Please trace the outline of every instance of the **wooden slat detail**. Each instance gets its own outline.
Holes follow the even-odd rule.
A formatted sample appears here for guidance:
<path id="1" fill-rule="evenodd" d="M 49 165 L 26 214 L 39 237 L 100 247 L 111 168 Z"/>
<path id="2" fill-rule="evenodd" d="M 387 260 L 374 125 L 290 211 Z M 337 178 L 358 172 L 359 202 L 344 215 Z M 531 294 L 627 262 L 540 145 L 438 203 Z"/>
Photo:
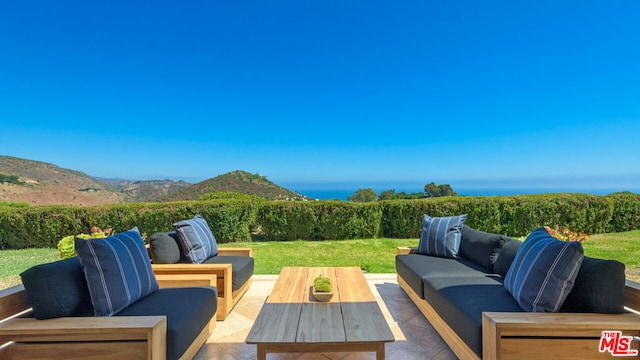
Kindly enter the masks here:
<path id="1" fill-rule="evenodd" d="M 611 352 L 599 352 L 599 338 L 583 339 L 546 339 L 524 338 L 502 338 L 501 360 L 520 360 L 524 359 L 531 360 L 564 359 L 613 359 Z"/>
<path id="2" fill-rule="evenodd" d="M 221 256 L 245 256 L 252 257 L 252 248 L 218 248 L 218 255 Z"/>
<path id="3" fill-rule="evenodd" d="M 69 343 L 19 343 L 13 344 L 7 349 L 6 358 L 16 360 L 62 359 L 113 360 L 128 359 L 126 360 L 148 359 L 147 354 L 147 342 L 91 342 Z"/>
<path id="4" fill-rule="evenodd" d="M 303 304 L 297 333 L 296 342 L 303 343 L 336 342 L 343 342 L 346 340 L 342 317 L 339 303 L 323 303 L 316 302 L 312 303 L 307 303 Z"/>
<path id="5" fill-rule="evenodd" d="M 246 342 L 250 344 L 260 342 L 291 343 L 295 342 L 301 312 L 308 269 L 296 267 L 285 267 L 282 270 L 270 294 L 258 315 L 247 337 Z"/>
<path id="6" fill-rule="evenodd" d="M 275 283 L 270 295 L 267 299 L 266 303 L 302 303 L 305 295 L 304 289 L 306 282 L 308 272 L 308 268 L 296 267 L 284 267 L 282 270 Z"/>
<path id="7" fill-rule="evenodd" d="M 345 330 L 347 342 L 390 342 L 394 341 L 394 337 L 377 303 L 375 302 L 355 302 L 351 303 L 341 303 Z"/>
<path id="8" fill-rule="evenodd" d="M 336 275 L 338 282 L 338 289 L 340 296 L 340 302 L 375 302 L 376 300 L 372 292 L 368 283 L 359 267 L 345 267 L 343 268 L 336 268 Z"/>

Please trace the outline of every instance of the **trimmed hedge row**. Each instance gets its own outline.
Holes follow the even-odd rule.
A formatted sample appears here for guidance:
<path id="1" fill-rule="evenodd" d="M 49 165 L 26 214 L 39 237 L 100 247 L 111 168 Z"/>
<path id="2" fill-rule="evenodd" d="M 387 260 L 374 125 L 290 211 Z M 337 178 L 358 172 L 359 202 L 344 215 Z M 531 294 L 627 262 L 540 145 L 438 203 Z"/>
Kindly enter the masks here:
<path id="1" fill-rule="evenodd" d="M 540 225 L 564 227 L 590 234 L 640 229 L 640 195 L 629 193 L 617 193 L 605 196 L 578 194 L 557 194 L 487 197 L 447 197 L 416 200 L 401 200 L 361 203 L 332 201 L 312 202 L 283 202 L 244 200 L 220 200 L 125 204 L 90 207 L 66 206 L 16 207 L 0 207 L 0 249 L 12 249 L 32 247 L 54 247 L 61 237 L 89 232 L 92 226 L 111 227 L 117 232 L 125 231 L 135 226 L 148 235 L 158 232 L 171 230 L 174 222 L 200 214 L 206 219 L 219 242 L 310 240 L 372 238 L 378 237 L 405 238 L 419 238 L 424 213 L 433 216 L 446 216 L 468 213 L 466 224 L 479 230 L 522 237 Z"/>

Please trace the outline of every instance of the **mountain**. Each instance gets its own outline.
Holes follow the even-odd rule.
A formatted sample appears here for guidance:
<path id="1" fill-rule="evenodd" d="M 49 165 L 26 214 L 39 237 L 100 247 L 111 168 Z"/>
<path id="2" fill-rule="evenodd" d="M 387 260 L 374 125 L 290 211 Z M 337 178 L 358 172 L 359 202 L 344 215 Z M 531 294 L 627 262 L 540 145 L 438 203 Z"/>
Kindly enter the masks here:
<path id="1" fill-rule="evenodd" d="M 42 162 L 6 156 L 0 156 L 0 174 L 11 176 L 18 176 L 19 181 L 15 183 L 0 182 L 0 201 L 25 202 L 34 205 L 95 205 L 119 203 L 124 197 L 108 188 L 107 185 L 79 171 L 61 168 L 53 164 Z"/>
<path id="2" fill-rule="evenodd" d="M 160 180 L 136 180 L 95 178 L 79 171 L 61 168 L 53 164 L 7 156 L 0 156 L 0 202 L 25 202 L 32 205 L 85 205 L 85 206 L 131 202 L 169 201 L 178 200 L 194 200 L 214 191 L 228 191 L 260 196 L 272 200 L 308 200 L 305 196 L 294 192 L 273 183 L 262 176 L 238 170 L 209 179 L 193 185 L 184 181 Z"/>
<path id="3" fill-rule="evenodd" d="M 198 199 L 204 195 L 216 191 L 227 191 L 259 196 L 271 200 L 307 200 L 305 196 L 294 192 L 271 182 L 264 176 L 253 174 L 240 170 L 236 170 L 201 182 L 190 186 L 174 193 L 157 199 L 163 201 L 188 200 L 194 200 Z"/>
<path id="4" fill-rule="evenodd" d="M 120 193 L 123 197 L 123 201 L 128 202 L 146 202 L 153 201 L 157 198 L 171 194 L 190 186 L 191 184 L 181 180 L 177 181 L 167 180 L 133 180 L 117 179 L 95 178 L 104 183 L 115 192 Z"/>

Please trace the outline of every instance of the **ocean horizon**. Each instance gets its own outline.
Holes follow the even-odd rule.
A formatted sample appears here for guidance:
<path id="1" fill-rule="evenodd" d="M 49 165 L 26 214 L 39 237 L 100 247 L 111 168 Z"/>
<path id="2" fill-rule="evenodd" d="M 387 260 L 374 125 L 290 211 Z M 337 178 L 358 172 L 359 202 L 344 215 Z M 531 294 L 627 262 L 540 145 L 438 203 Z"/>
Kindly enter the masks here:
<path id="1" fill-rule="evenodd" d="M 526 195 L 552 193 L 575 193 L 597 195 L 601 196 L 619 192 L 625 192 L 640 193 L 640 189 L 593 188 L 589 189 L 584 188 L 580 189 L 564 188 L 462 188 L 458 189 L 454 189 L 458 196 L 503 196 Z M 298 189 L 292 188 L 291 190 L 313 199 L 322 200 L 339 200 L 346 201 L 348 196 L 352 195 L 359 189 L 348 189 L 344 188 L 328 189 Z M 420 192 L 414 189 L 410 190 L 396 189 L 396 193 L 402 192 L 409 193 L 413 193 Z M 388 190 L 388 188 L 382 189 L 373 189 L 378 195 L 383 191 Z"/>

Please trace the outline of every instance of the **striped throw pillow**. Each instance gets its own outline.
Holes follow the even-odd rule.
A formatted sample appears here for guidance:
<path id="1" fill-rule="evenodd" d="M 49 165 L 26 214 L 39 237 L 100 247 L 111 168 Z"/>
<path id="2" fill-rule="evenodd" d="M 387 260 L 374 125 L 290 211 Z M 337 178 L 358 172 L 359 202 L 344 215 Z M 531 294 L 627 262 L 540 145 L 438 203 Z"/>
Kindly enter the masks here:
<path id="1" fill-rule="evenodd" d="M 193 263 L 202 263 L 207 259 L 218 254 L 217 243 L 205 219 L 199 215 L 195 215 L 193 219 L 180 221 L 173 224 L 174 228 L 183 247 L 184 253 L 187 259 Z"/>
<path id="2" fill-rule="evenodd" d="M 95 316 L 111 316 L 116 314 L 138 300 L 158 290 L 158 284 L 151 267 L 150 260 L 143 241 L 137 228 L 109 237 L 86 240 L 78 238 L 75 239 L 75 247 L 79 260 L 83 267 L 94 311 Z"/>
<path id="3" fill-rule="evenodd" d="M 530 234 L 519 248 L 511 265 L 505 277 L 504 284 L 505 288 L 512 294 L 523 310 L 531 312 L 558 312 L 572 288 L 584 257 L 583 249 L 580 242 L 565 242 L 552 237 L 543 227 L 539 227 Z"/>
<path id="4" fill-rule="evenodd" d="M 461 240 L 461 231 L 468 214 L 456 216 L 444 217 L 437 217 L 433 218 L 425 214 L 417 253 L 426 255 L 450 258 L 457 258 Z"/>

